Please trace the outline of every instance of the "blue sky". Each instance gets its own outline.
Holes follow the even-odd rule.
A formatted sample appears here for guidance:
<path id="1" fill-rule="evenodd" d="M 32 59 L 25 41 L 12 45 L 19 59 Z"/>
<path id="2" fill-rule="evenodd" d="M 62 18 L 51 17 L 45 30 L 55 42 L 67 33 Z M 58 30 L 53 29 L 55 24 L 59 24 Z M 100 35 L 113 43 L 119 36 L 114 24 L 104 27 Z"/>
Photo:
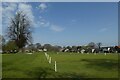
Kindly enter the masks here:
<path id="1" fill-rule="evenodd" d="M 6 27 L 9 23 L 8 16 L 11 17 L 13 17 L 16 12 L 16 11 L 21 10 L 25 12 L 28 16 L 32 22 L 33 32 L 33 42 L 36 43 L 38 42 L 42 44 L 48 43 L 54 45 L 59 45 L 63 46 L 72 45 L 85 45 L 89 43 L 90 42 L 96 42 L 94 43 L 103 42 L 101 43 L 105 46 L 108 46 L 117 45 L 118 41 L 118 7 L 117 3 L 109 2 L 98 3 L 94 2 L 89 3 L 85 2 L 86 3 L 82 2 L 58 2 L 42 3 L 38 2 L 20 3 L 5 3 L 5 1 L 2 5 L 3 12 L 2 14 L 2 18 L 4 21 L 3 23 L 2 21 L 3 29 L 3 34 L 7 33 L 6 32 Z"/>

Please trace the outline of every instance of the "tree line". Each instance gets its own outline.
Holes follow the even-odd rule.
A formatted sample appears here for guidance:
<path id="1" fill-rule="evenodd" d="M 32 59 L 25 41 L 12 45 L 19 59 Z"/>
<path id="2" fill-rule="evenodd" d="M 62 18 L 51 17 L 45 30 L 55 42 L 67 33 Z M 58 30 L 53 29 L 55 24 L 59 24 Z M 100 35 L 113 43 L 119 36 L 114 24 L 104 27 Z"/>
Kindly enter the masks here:
<path id="1" fill-rule="evenodd" d="M 44 51 L 44 49 L 45 49 L 50 52 L 61 52 L 59 51 L 64 52 L 79 52 L 83 49 L 84 49 L 88 52 L 89 51 L 90 53 L 91 49 L 96 49 L 100 50 L 101 45 L 99 45 L 103 43 L 99 43 L 95 44 L 94 42 L 90 42 L 88 45 L 84 46 L 60 46 L 56 45 L 54 46 L 50 44 L 46 44 L 42 45 L 40 43 L 32 44 L 28 44 L 22 48 L 20 48 L 17 46 L 15 41 L 13 40 L 6 41 L 4 37 L 2 36 L 1 35 L 2 39 L 1 37 L 2 41 L 2 44 L 0 44 L 2 48 L 3 53 L 12 53 L 23 52 L 27 52 L 25 51 L 30 52 L 37 52 Z M 65 51 L 66 50 L 68 51 Z"/>

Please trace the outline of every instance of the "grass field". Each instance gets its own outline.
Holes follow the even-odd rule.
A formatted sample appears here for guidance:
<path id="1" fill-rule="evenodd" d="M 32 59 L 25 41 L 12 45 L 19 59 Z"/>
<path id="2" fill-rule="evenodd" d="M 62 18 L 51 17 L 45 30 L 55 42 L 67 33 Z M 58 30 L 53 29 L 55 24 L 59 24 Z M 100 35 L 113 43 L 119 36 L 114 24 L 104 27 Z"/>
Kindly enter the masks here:
<path id="1" fill-rule="evenodd" d="M 48 52 L 48 53 L 52 58 L 52 62 L 50 65 L 48 62 L 44 54 L 44 53 L 26 54 L 4 54 L 2 55 L 3 65 L 2 63 L 3 68 L 3 72 L 2 74 L 3 78 L 118 78 L 118 54 L 106 54 L 108 55 L 100 54 L 95 55 L 93 54 L 85 54 L 71 53 L 73 54 L 67 53 L 58 53 L 60 54 L 53 53 Z M 54 71 L 54 61 L 58 62 L 57 63 L 57 72 Z"/>

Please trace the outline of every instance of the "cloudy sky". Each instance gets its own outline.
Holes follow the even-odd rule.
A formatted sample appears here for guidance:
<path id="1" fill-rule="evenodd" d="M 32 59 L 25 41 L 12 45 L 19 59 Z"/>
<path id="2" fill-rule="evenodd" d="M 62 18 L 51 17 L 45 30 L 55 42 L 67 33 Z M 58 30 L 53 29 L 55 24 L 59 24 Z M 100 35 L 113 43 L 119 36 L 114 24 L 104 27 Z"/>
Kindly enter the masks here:
<path id="1" fill-rule="evenodd" d="M 2 27 L 3 35 L 5 35 L 7 31 L 6 30 L 8 26 L 10 21 L 9 21 L 12 16 L 13 18 L 17 11 L 22 11 L 27 14 L 27 15 L 32 22 L 33 32 L 33 42 L 36 43 L 38 42 L 42 44 L 49 43 L 53 45 L 59 45 L 63 46 L 72 45 L 84 45 L 90 43 L 88 42 L 93 42 L 97 43 L 98 42 L 102 42 L 102 44 L 106 46 L 117 45 L 118 39 L 118 7 L 117 3 L 113 2 L 109 3 L 109 2 L 100 3 L 93 2 L 89 3 L 77 2 L 79 3 L 61 2 L 54 2 L 48 3 L 42 2 L 26 2 L 22 3 L 8 2 L 9 3 L 3 2 L 2 5 L 2 7 L 0 7 L 0 11 L 2 8 Z"/>

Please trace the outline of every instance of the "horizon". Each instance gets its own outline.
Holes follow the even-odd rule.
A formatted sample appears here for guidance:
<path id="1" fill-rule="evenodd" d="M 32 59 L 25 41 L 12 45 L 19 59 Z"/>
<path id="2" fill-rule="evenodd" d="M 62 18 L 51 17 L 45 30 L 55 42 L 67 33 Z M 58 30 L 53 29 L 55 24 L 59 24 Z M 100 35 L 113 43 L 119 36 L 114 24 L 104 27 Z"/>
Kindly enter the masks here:
<path id="1" fill-rule="evenodd" d="M 100 42 L 104 45 L 102 46 L 113 46 L 118 45 L 118 6 L 117 2 L 93 2 L 89 3 L 85 2 L 81 2 L 75 3 L 77 2 L 72 3 L 68 2 L 50 2 L 30 2 L 22 3 L 2 2 L 2 27 L 3 35 L 7 34 L 6 33 L 7 25 L 8 27 L 9 23 L 8 17 L 12 17 L 15 15 L 16 11 L 21 10 L 27 14 L 29 18 L 32 22 L 33 34 L 33 43 L 49 44 L 54 45 L 66 46 L 79 45 L 85 45 L 91 42 L 95 42 L 96 43 Z"/>

